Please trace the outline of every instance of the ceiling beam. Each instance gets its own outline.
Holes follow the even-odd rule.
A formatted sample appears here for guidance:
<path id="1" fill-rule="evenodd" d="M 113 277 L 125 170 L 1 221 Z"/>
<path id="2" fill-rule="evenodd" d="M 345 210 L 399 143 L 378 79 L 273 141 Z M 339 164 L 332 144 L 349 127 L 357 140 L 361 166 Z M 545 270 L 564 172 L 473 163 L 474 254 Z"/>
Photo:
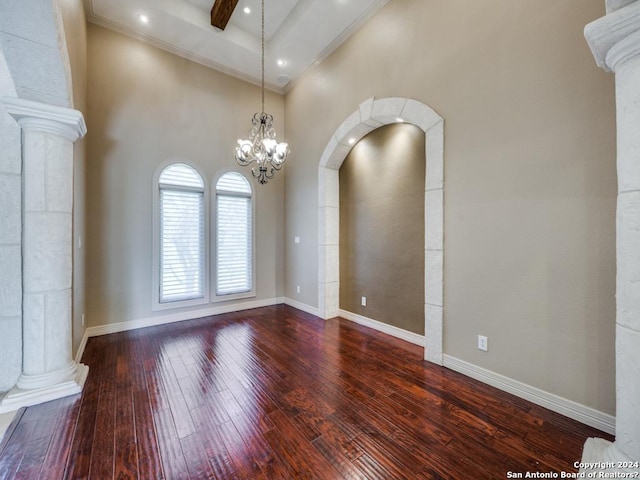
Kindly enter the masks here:
<path id="1" fill-rule="evenodd" d="M 224 30 L 239 0 L 215 0 L 211 12 L 211 25 L 220 29 Z"/>

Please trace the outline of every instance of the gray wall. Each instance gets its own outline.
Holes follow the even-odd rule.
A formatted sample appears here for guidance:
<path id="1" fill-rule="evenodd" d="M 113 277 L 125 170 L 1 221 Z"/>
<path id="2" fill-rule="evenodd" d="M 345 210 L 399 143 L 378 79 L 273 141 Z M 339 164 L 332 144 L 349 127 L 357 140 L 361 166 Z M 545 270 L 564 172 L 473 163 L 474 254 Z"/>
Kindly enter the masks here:
<path id="1" fill-rule="evenodd" d="M 287 138 L 293 154 L 286 168 L 286 297 L 317 307 L 317 176 L 320 157 L 336 128 L 367 98 L 396 96 L 416 99 L 436 110 L 445 121 L 445 180 L 444 353 L 607 413 L 614 413 L 615 223 L 616 194 L 614 77 L 596 67 L 583 36 L 584 25 L 605 14 L 602 0 L 498 0 L 478 1 L 393 0 L 334 53 L 299 79 L 286 97 Z M 477 334 L 489 336 L 489 353 L 476 350 Z M 292 244 L 295 235 L 302 237 L 299 245 Z"/>
<path id="2" fill-rule="evenodd" d="M 209 183 L 220 169 L 237 167 L 233 156 L 236 139 L 247 134 L 252 116 L 260 107 L 260 92 L 259 88 L 106 29 L 90 24 L 88 28 L 88 128 L 87 173 L 87 262 L 86 277 L 88 326 L 98 326 L 172 314 L 177 311 L 152 312 L 152 206 L 154 174 L 162 163 L 184 159 L 201 167 Z M 256 237 L 259 243 L 256 250 L 257 296 L 244 301 L 279 298 L 283 291 L 283 278 L 284 178 L 281 174 L 264 186 L 256 186 Z M 274 115 L 277 132 L 283 132 L 284 100 L 282 96 L 267 92 L 265 109 Z"/>
<path id="3" fill-rule="evenodd" d="M 407 124 L 395 124 L 376 129 L 355 145 L 340 168 L 340 308 L 415 333 L 424 334 L 425 224 L 424 210 L 425 186 L 425 135 L 420 128 Z M 367 297 L 366 306 L 361 305 L 362 296 Z"/>

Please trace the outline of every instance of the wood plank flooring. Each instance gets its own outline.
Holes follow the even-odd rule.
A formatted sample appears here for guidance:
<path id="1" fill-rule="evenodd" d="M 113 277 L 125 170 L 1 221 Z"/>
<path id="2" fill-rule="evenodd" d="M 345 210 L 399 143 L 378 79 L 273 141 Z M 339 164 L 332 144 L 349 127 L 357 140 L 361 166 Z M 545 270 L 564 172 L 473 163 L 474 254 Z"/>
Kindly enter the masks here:
<path id="1" fill-rule="evenodd" d="M 598 431 L 446 369 L 425 363 L 418 347 L 342 319 L 324 321 L 290 307 L 279 305 L 89 339 L 82 361 L 91 367 L 83 394 L 24 409 L 14 421 L 0 448 L 0 479 L 8 479 L 262 479 L 457 479 L 474 480 L 507 478 L 507 472 L 574 472 L 573 463 L 579 459 L 587 436 L 611 437 Z"/>

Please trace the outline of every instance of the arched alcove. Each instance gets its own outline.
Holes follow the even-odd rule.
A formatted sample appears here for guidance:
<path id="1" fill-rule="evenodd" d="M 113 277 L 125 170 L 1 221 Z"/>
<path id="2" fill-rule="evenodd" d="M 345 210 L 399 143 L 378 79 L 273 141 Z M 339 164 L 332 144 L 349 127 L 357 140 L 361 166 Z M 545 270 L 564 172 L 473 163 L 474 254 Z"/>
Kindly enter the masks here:
<path id="1" fill-rule="evenodd" d="M 320 317 L 327 319 L 338 315 L 339 309 L 339 169 L 351 149 L 350 139 L 357 141 L 376 128 L 402 120 L 417 126 L 425 132 L 426 147 L 425 212 L 425 360 L 442 365 L 443 302 L 444 212 L 444 159 L 443 155 L 444 143 L 443 119 L 431 108 L 416 100 L 394 97 L 381 99 L 370 98 L 361 104 L 337 129 L 327 145 L 319 162 L 318 199 L 318 302 Z"/>

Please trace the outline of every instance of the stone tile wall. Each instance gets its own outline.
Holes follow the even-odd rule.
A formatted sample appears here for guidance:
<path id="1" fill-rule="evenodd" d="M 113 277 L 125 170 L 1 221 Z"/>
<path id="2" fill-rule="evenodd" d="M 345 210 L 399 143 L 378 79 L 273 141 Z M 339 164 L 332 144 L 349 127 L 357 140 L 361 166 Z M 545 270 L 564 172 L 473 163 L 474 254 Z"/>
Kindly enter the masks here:
<path id="1" fill-rule="evenodd" d="M 21 372 L 22 350 L 22 301 L 21 240 L 22 235 L 21 218 L 21 132 L 19 127 L 0 105 L 0 285 L 0 366 L 0 392 L 9 390 L 15 383 Z"/>

